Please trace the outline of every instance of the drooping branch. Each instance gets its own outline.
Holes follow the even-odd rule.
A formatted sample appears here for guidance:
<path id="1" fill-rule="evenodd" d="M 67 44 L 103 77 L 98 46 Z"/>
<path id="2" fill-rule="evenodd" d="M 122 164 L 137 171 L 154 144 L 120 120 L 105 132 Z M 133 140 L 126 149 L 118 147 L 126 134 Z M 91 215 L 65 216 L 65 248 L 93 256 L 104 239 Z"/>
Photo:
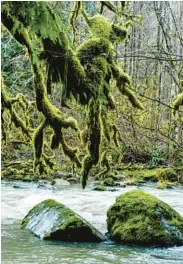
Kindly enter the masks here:
<path id="1" fill-rule="evenodd" d="M 84 189 L 85 187 L 88 179 L 88 175 L 93 165 L 95 165 L 98 163 L 100 155 L 100 146 L 102 138 L 102 134 L 101 113 L 101 107 L 99 101 L 91 100 L 89 104 L 88 110 L 88 114 L 87 118 L 88 120 L 87 124 L 88 136 L 89 139 L 87 143 L 87 149 L 88 153 L 84 158 L 82 167 L 81 178 L 81 182 Z"/>
<path id="2" fill-rule="evenodd" d="M 116 6 L 114 5 L 109 1 L 101 1 L 101 7 L 100 14 L 102 14 L 103 10 L 103 8 L 104 6 L 108 8 L 108 9 L 114 13 L 119 15 L 119 12 Z"/>
<path id="3" fill-rule="evenodd" d="M 79 152 L 77 148 L 72 148 L 66 144 L 64 136 L 62 131 L 61 130 L 60 139 L 62 146 L 64 154 L 70 158 L 70 160 L 76 164 L 78 168 L 81 168 L 81 162 L 78 156 L 78 152 Z"/>
<path id="4" fill-rule="evenodd" d="M 43 147 L 44 129 L 49 125 L 53 130 L 55 135 L 60 138 L 61 145 L 63 141 L 63 149 L 66 149 L 66 144 L 60 137 L 62 128 L 71 128 L 76 131 L 78 131 L 78 128 L 76 120 L 70 117 L 68 117 L 53 105 L 47 95 L 47 89 L 45 84 L 44 75 L 42 71 L 40 66 L 39 59 L 36 54 L 30 38 L 28 30 L 22 26 L 20 22 L 10 15 L 3 14 L 3 22 L 4 24 L 15 38 L 22 44 L 23 44 L 27 47 L 29 54 L 35 78 L 36 98 L 37 109 L 42 113 L 44 117 L 44 121 L 40 125 L 34 132 L 34 149 L 35 157 L 34 168 L 38 167 L 38 171 L 41 173 L 45 172 L 45 167 L 43 163 L 42 157 L 44 153 L 43 152 Z M 73 156 L 74 161 L 78 160 Z M 77 161 L 77 166 L 79 163 Z M 16 30 L 15 26 L 16 24 Z"/>
<path id="5" fill-rule="evenodd" d="M 28 102 L 22 94 L 18 94 L 17 96 L 13 98 L 9 97 L 6 91 L 5 90 L 3 78 L 1 78 L 1 99 L 2 107 L 1 111 L 2 119 L 2 129 L 5 141 L 6 143 L 6 137 L 7 131 L 5 131 L 5 122 L 3 114 L 6 112 L 10 113 L 9 114 L 9 122 L 8 126 L 10 129 L 10 124 L 14 124 L 16 128 L 20 129 L 22 133 L 22 135 L 26 137 L 26 139 L 31 139 L 31 130 L 28 126 L 27 128 L 26 122 L 22 120 L 22 119 L 18 114 L 15 109 L 15 107 L 17 104 L 23 107 L 24 111 L 26 110 L 28 106 Z"/>
<path id="6" fill-rule="evenodd" d="M 73 31 L 73 44 L 75 43 L 76 39 L 76 30 L 75 23 L 77 18 L 82 5 L 82 2 L 80 1 L 76 1 L 73 6 L 73 8 L 71 12 L 70 21 L 69 21 Z"/>
<path id="7" fill-rule="evenodd" d="M 109 160 L 107 156 L 107 151 L 104 151 L 101 156 L 101 158 L 100 163 L 103 168 L 104 166 L 104 169 L 95 176 L 97 180 L 98 179 L 101 179 L 102 175 L 103 176 L 109 172 L 111 168 L 110 165 Z"/>
<path id="8" fill-rule="evenodd" d="M 132 104 L 135 107 L 139 109 L 144 110 L 144 108 L 142 104 L 137 98 L 130 88 L 131 86 L 131 81 L 128 75 L 122 71 L 122 70 L 118 68 L 116 64 L 113 61 L 112 68 L 113 75 L 117 82 L 117 86 L 119 90 L 122 94 L 127 96 L 129 100 Z"/>

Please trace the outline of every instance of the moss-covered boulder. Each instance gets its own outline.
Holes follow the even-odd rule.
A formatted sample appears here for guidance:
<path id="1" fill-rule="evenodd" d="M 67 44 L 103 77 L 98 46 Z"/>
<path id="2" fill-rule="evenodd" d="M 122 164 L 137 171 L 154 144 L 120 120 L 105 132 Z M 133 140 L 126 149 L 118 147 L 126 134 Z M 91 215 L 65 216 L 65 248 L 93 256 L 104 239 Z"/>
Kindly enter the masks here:
<path id="1" fill-rule="evenodd" d="M 110 177 L 106 178 L 103 182 L 104 185 L 107 186 L 113 186 L 111 187 L 116 186 L 117 186 L 117 184 L 114 180 L 113 178 L 108 178 Z"/>
<path id="2" fill-rule="evenodd" d="M 101 185 L 98 185 L 94 187 L 93 190 L 96 191 L 107 191 L 107 188 L 106 187 Z"/>
<path id="3" fill-rule="evenodd" d="M 123 244 L 132 245 L 155 246 L 162 246 L 183 245 L 183 217 L 181 216 L 173 209 L 168 205 L 155 197 L 147 193 L 145 193 L 139 190 L 133 190 L 124 194 L 123 194 L 116 198 L 116 202 L 110 207 L 107 213 L 107 224 L 109 233 L 111 238 L 115 241 Z"/>
<path id="4" fill-rule="evenodd" d="M 42 202 L 34 206 L 28 213 L 22 221 L 21 228 L 30 229 L 34 234 L 43 239 L 48 239 L 64 241 L 83 242 L 98 242 L 103 241 L 104 238 L 102 234 L 90 224 L 70 209 L 64 205 L 59 203 L 54 200 L 49 199 Z"/>
<path id="5" fill-rule="evenodd" d="M 161 169 L 158 171 L 158 175 L 157 176 L 160 181 L 178 182 L 179 180 L 179 176 L 173 168 L 163 168 L 165 169 Z"/>
<path id="6" fill-rule="evenodd" d="M 165 181 L 166 182 L 161 181 L 159 182 L 158 183 L 157 188 L 162 190 L 165 189 L 172 189 L 177 186 L 176 183 L 169 182 Z"/>

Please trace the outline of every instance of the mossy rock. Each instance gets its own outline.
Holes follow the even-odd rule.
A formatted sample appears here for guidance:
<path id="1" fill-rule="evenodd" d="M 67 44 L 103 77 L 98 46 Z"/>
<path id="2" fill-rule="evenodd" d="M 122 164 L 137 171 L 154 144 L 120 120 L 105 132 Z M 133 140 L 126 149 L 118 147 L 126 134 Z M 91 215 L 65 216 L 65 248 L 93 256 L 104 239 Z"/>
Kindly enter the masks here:
<path id="1" fill-rule="evenodd" d="M 99 185 L 97 186 L 95 186 L 93 190 L 96 191 L 107 191 L 107 188 L 105 186 Z"/>
<path id="2" fill-rule="evenodd" d="M 128 179 L 123 183 L 127 186 L 134 186 L 135 185 L 136 186 L 141 184 L 137 182 L 139 181 L 135 179 Z"/>
<path id="3" fill-rule="evenodd" d="M 161 189 L 167 189 L 168 186 L 166 182 L 159 182 L 158 185 L 158 187 L 156 188 Z"/>
<path id="4" fill-rule="evenodd" d="M 133 190 L 121 195 L 116 198 L 116 202 L 108 209 L 107 216 L 107 223 L 108 229 L 111 239 L 122 244 L 132 245 L 153 246 L 164 246 L 183 245 L 183 217 L 181 216 L 173 209 L 167 204 L 163 202 L 155 197 L 147 193 L 145 193 L 139 190 Z"/>
<path id="5" fill-rule="evenodd" d="M 126 170 L 123 171 L 124 175 L 126 175 L 126 178 L 129 178 L 130 177 L 137 180 L 142 180 L 140 179 L 147 181 L 157 182 L 158 180 L 157 176 L 159 169 L 156 169 L 158 168 L 151 170 L 153 169 L 144 169 L 140 168 L 142 169 Z"/>
<path id="6" fill-rule="evenodd" d="M 56 200 L 48 199 L 34 206 L 28 213 L 23 220 L 21 224 L 21 228 L 30 230 L 36 235 L 42 239 L 47 239 L 64 241 L 81 242 L 99 242 L 105 240 L 102 234 L 90 224 L 85 220 L 75 213 L 70 209 L 64 205 L 57 202 Z"/>
<path id="7" fill-rule="evenodd" d="M 106 178 L 103 182 L 104 185 L 107 186 L 117 186 L 117 182 L 116 184 L 113 178 Z"/>
<path id="8" fill-rule="evenodd" d="M 179 177 L 175 170 L 172 168 L 167 168 L 163 169 L 160 169 L 158 172 L 158 176 L 157 174 L 158 179 L 162 181 L 177 182 L 179 181 Z"/>
<path id="9" fill-rule="evenodd" d="M 161 180 L 158 184 L 158 187 L 156 188 L 161 189 L 172 189 L 177 186 L 176 183 L 168 182 L 164 181 L 166 182 L 161 182 Z"/>

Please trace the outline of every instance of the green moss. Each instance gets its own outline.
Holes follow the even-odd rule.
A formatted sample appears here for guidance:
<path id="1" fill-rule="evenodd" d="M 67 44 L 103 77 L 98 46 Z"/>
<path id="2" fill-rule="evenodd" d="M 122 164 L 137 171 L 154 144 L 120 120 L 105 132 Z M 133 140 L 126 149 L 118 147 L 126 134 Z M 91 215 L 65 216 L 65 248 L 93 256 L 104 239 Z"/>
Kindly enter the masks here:
<path id="1" fill-rule="evenodd" d="M 83 65 L 84 63 L 84 61 L 92 61 L 98 63 L 100 67 L 101 65 L 106 71 L 106 68 L 104 60 L 101 60 L 101 58 L 108 55 L 112 47 L 108 40 L 102 39 L 98 36 L 86 40 L 78 47 L 77 51 L 77 55 Z M 99 56 L 99 58 L 98 58 L 95 56 Z M 104 63 L 104 67 L 103 65 Z M 98 60 L 99 59 L 99 62 Z"/>
<path id="2" fill-rule="evenodd" d="M 181 105 L 183 105 L 183 93 L 180 93 L 176 98 L 173 103 L 173 108 L 176 110 L 174 111 L 178 110 Z"/>
<path id="3" fill-rule="evenodd" d="M 40 112 L 45 116 L 46 124 L 51 126 L 54 131 L 54 136 L 52 139 L 51 147 L 55 148 L 59 146 L 58 138 L 62 144 L 64 152 L 67 155 L 75 162 L 80 165 L 79 159 L 75 158 L 74 151 L 66 145 L 64 139 L 60 137 L 61 132 L 61 128 L 67 128 L 71 127 L 73 129 L 77 131 L 78 129 L 77 123 L 75 119 L 68 117 L 55 107 L 51 102 L 47 95 L 47 90 L 45 85 L 43 72 L 41 70 L 38 60 L 35 60 L 35 53 L 29 37 L 28 33 L 23 30 L 22 32 L 22 36 L 25 40 L 27 48 L 28 48 L 32 64 L 35 77 L 36 91 L 36 97 L 37 107 Z M 41 174 L 42 173 L 49 173 L 48 166 L 48 162 L 45 162 L 45 159 L 41 155 L 43 152 L 42 147 L 43 149 L 43 133 L 45 126 L 44 121 L 36 130 L 34 136 L 34 151 L 35 155 L 34 168 L 38 167 L 37 171 Z"/>
<path id="4" fill-rule="evenodd" d="M 110 178 L 106 178 L 103 182 L 104 185 L 107 186 L 116 186 L 116 184 L 114 180 L 115 179 Z"/>
<path id="5" fill-rule="evenodd" d="M 15 106 L 18 106 L 24 109 L 26 108 L 26 104 L 28 104 L 28 101 L 21 95 L 23 94 L 17 94 L 17 96 L 12 98 L 9 96 L 5 89 L 4 84 L 3 78 L 1 78 L 1 93 L 2 111 L 1 113 L 3 125 L 2 127 L 3 129 L 3 133 L 5 141 L 6 141 L 7 135 L 6 137 L 7 131 L 5 131 L 5 123 L 6 123 L 3 115 L 6 114 L 8 114 L 8 127 L 10 131 L 12 125 L 16 125 L 15 126 L 26 140 L 30 140 L 31 136 L 31 130 L 26 124 L 26 118 L 25 121 L 19 116 L 15 108 Z"/>
<path id="6" fill-rule="evenodd" d="M 106 102 L 107 107 L 111 110 L 114 110 L 116 108 L 115 103 L 115 101 L 111 91 L 111 89 L 107 82 L 104 82 L 104 95 L 106 96 L 107 104 Z M 112 73 L 108 72 L 108 74 L 110 77 L 110 78 L 113 76 L 109 75 Z"/>
<path id="7" fill-rule="evenodd" d="M 102 138 L 102 133 L 101 110 L 101 106 L 99 102 L 94 100 L 91 100 L 89 104 L 87 116 L 87 121 L 88 137 L 89 139 L 87 147 L 88 153 L 84 158 L 83 161 L 81 176 L 81 180 L 83 188 L 87 185 L 86 184 L 88 177 L 89 171 L 91 170 L 92 166 L 97 164 L 99 160 L 100 154 L 100 146 Z"/>
<path id="8" fill-rule="evenodd" d="M 105 186 L 100 185 L 96 186 L 93 190 L 98 191 L 106 191 L 107 189 Z"/>
<path id="9" fill-rule="evenodd" d="M 77 149 L 73 149 L 65 142 L 62 129 L 66 129 L 71 128 L 78 132 L 79 130 L 76 120 L 68 116 L 54 106 L 48 96 L 52 88 L 52 83 L 62 83 L 63 88 L 63 100 L 67 99 L 73 96 L 77 102 L 83 105 L 87 105 L 87 142 L 86 147 L 87 153 L 84 158 L 82 164 L 82 183 L 84 188 L 91 168 L 99 162 L 101 145 L 106 139 L 110 142 L 110 137 L 111 127 L 107 128 L 108 124 L 104 121 L 105 115 L 107 116 L 108 109 L 115 109 L 115 103 L 111 93 L 110 82 L 112 78 L 116 79 L 120 91 L 127 96 L 134 106 L 142 109 L 142 106 L 129 88 L 131 83 L 128 75 L 119 70 L 113 59 L 115 54 L 113 44 L 124 39 L 126 35 L 126 30 L 118 25 L 114 25 L 102 15 L 97 15 L 89 19 L 83 8 L 82 12 L 91 33 L 91 37 L 83 42 L 75 52 L 69 47 L 69 42 L 57 15 L 55 15 L 46 3 L 42 4 L 31 4 L 31 15 L 28 13 L 27 19 L 24 14 L 21 20 L 21 11 L 14 12 L 17 6 L 13 3 L 8 5 L 10 10 L 5 8 L 3 12 L 3 23 L 8 29 L 18 42 L 26 46 L 29 54 L 35 79 L 36 97 L 36 103 L 38 111 L 40 111 L 53 131 L 51 142 L 51 149 L 57 149 L 61 143 L 64 152 L 80 169 L 81 163 L 77 154 Z M 45 159 L 42 149 L 44 140 L 43 129 L 38 128 L 37 133 L 34 138 L 35 144 L 35 158 L 34 165 L 39 167 L 39 171 L 48 171 L 49 159 Z M 81 3 L 79 2 L 74 4 L 70 22 L 75 33 L 75 21 L 79 13 Z M 41 22 L 39 26 L 35 27 L 36 16 L 41 10 L 45 12 L 39 16 L 44 16 L 43 23 Z M 118 146 L 117 133 L 114 129 L 114 142 Z M 106 155 L 106 171 L 110 169 L 109 163 Z M 111 9 L 112 4 L 106 2 L 104 5 Z M 44 60 L 45 70 L 39 60 Z M 55 56 L 55 54 L 64 54 L 67 56 Z M 36 49 L 39 45 L 40 50 Z M 31 23 L 30 16 L 33 20 Z M 48 17 L 48 21 L 44 20 Z M 26 7 L 22 4 L 21 6 Z"/>
<path id="10" fill-rule="evenodd" d="M 125 185 L 130 186 L 139 186 L 140 185 L 137 179 L 135 179 L 127 178 L 125 182 Z"/>
<path id="11" fill-rule="evenodd" d="M 120 26 L 116 25 L 112 25 L 112 27 L 113 33 L 112 33 L 110 38 L 112 42 L 120 42 L 124 41 L 127 35 L 127 30 L 124 28 Z"/>
<path id="12" fill-rule="evenodd" d="M 91 155 L 89 154 L 85 156 L 82 163 L 81 178 L 81 183 L 83 188 L 85 188 L 87 183 L 88 177 L 88 175 L 91 169 L 93 164 L 93 160 Z"/>
<path id="13" fill-rule="evenodd" d="M 158 177 L 157 177 L 159 169 L 159 168 L 152 169 L 148 169 L 138 166 L 136 166 L 132 171 L 132 168 L 124 168 L 124 170 L 122 170 L 123 174 L 128 178 L 134 179 L 138 181 L 139 180 L 143 180 L 156 182 L 158 181 Z"/>
<path id="14" fill-rule="evenodd" d="M 168 187 L 168 186 L 167 182 L 159 182 L 158 187 L 158 189 L 167 189 Z"/>
<path id="15" fill-rule="evenodd" d="M 99 241 L 103 240 L 103 236 L 93 227 L 87 222 L 78 215 L 71 210 L 65 206 L 59 203 L 54 200 L 49 199 L 42 202 L 38 204 L 30 210 L 26 216 L 23 220 L 21 226 L 23 228 L 31 229 L 36 235 L 40 236 L 44 239 L 48 239 L 66 241 L 71 241 L 82 242 L 91 241 L 89 242 Z M 43 224 L 39 230 L 40 224 Z M 48 224 L 50 220 L 50 227 Z M 46 221 L 46 226 L 44 225 Z M 36 230 L 34 229 L 36 225 Z"/>
<path id="16" fill-rule="evenodd" d="M 42 156 L 43 150 L 43 135 L 44 129 L 46 125 L 46 119 L 44 119 L 36 129 L 35 129 L 33 137 L 34 153 L 35 158 L 40 158 Z"/>
<path id="17" fill-rule="evenodd" d="M 76 32 L 75 23 L 79 13 L 81 6 L 81 1 L 78 1 L 74 3 L 73 8 L 71 12 L 71 15 L 69 20 L 70 22 L 70 24 L 73 30 L 73 44 L 75 43 L 76 39 Z"/>
<path id="18" fill-rule="evenodd" d="M 157 176 L 158 180 L 162 181 L 177 182 L 178 182 L 179 178 L 178 175 L 173 168 L 163 168 L 165 169 L 160 169 L 158 172 Z"/>
<path id="19" fill-rule="evenodd" d="M 122 94 L 127 96 L 129 100 L 132 104 L 133 106 L 142 110 L 144 110 L 144 108 L 140 101 L 137 98 L 130 88 L 131 86 L 131 81 L 128 75 L 121 70 L 116 66 L 114 62 L 112 64 L 112 69 L 113 75 L 117 82 L 117 86 L 119 90 Z"/>
<path id="20" fill-rule="evenodd" d="M 101 36 L 101 37 L 109 40 L 112 29 L 111 23 L 103 16 L 101 15 L 97 15 L 91 18 L 90 18 L 88 22 L 89 28 L 91 31 L 93 37 L 97 37 Z"/>
<path id="21" fill-rule="evenodd" d="M 65 155 L 69 157 L 71 161 L 75 163 L 78 167 L 79 168 L 81 168 L 81 163 L 78 156 L 78 149 L 76 148 L 72 148 L 67 145 L 65 141 L 65 139 L 63 133 L 64 132 L 60 132 L 60 139 L 64 153 Z"/>
<path id="22" fill-rule="evenodd" d="M 88 141 L 88 137 L 89 137 L 87 128 L 86 128 L 82 130 L 80 134 L 80 138 L 83 145 L 86 146 Z"/>
<path id="23" fill-rule="evenodd" d="M 110 207 L 107 213 L 108 218 L 107 220 L 108 228 L 111 238 L 118 242 L 125 244 L 149 245 L 160 246 L 167 245 L 182 244 L 181 235 L 178 234 L 183 234 L 183 218 L 173 209 L 168 205 L 155 197 L 147 193 L 145 193 L 139 190 L 133 190 L 117 197 L 115 204 Z"/>
<path id="24" fill-rule="evenodd" d="M 100 38 L 108 40 L 108 41 L 113 43 L 117 41 L 119 42 L 123 41 L 126 37 L 127 33 L 125 29 L 120 26 L 116 25 L 114 25 L 102 15 L 98 15 L 94 16 L 91 18 L 87 18 L 86 14 L 84 14 L 85 19 L 88 25 L 92 35 L 93 38 L 101 36 L 100 37 Z"/>
<path id="25" fill-rule="evenodd" d="M 107 118 L 106 119 L 106 114 L 104 113 L 102 113 L 101 118 L 103 126 L 102 125 L 103 130 L 102 128 L 102 133 L 105 139 L 109 142 L 111 141 L 111 126 Z"/>
<path id="26" fill-rule="evenodd" d="M 33 215 L 37 215 L 42 211 L 45 209 L 49 208 L 52 209 L 50 208 L 59 209 L 63 209 L 64 207 L 65 206 L 61 204 L 52 199 L 47 199 L 49 200 L 46 200 L 42 202 L 41 202 L 33 207 L 28 213 L 23 220 L 21 224 L 21 229 L 26 228 L 26 227 L 30 220 L 32 216 Z"/>
<path id="27" fill-rule="evenodd" d="M 119 130 L 115 124 L 112 125 L 113 135 L 113 139 L 116 147 L 119 148 L 120 147 L 119 140 L 120 134 Z"/>
<path id="28" fill-rule="evenodd" d="M 95 179 L 100 179 L 101 177 L 105 177 L 106 174 L 110 171 L 110 167 L 109 160 L 107 157 L 107 151 L 104 151 L 101 156 L 100 163 L 101 167 L 104 167 L 104 169 L 97 174 L 95 175 Z"/>

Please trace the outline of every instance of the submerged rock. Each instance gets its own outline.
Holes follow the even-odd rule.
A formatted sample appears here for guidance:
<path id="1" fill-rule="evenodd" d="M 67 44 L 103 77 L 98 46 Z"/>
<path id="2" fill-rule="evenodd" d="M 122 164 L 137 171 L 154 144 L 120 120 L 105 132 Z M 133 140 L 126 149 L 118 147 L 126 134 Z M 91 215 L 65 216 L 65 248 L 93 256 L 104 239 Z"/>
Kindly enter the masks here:
<path id="1" fill-rule="evenodd" d="M 53 181 L 55 182 L 52 182 L 52 186 L 53 185 L 56 187 L 61 187 L 70 185 L 71 184 L 67 181 L 62 179 L 54 179 Z"/>
<path id="2" fill-rule="evenodd" d="M 79 180 L 73 177 L 72 178 L 68 178 L 67 181 L 72 184 L 75 184 L 79 183 Z"/>
<path id="3" fill-rule="evenodd" d="M 107 191 L 107 188 L 106 187 L 101 185 L 98 185 L 94 187 L 93 190 L 96 191 Z"/>
<path id="4" fill-rule="evenodd" d="M 107 213 L 107 221 L 108 229 L 111 239 L 120 243 L 130 245 L 157 246 L 162 246 L 183 245 L 183 217 L 181 216 L 173 209 L 167 204 L 163 202 L 155 197 L 147 193 L 145 193 L 139 190 L 134 190 L 121 195 L 116 198 L 116 202 L 110 207 Z"/>
<path id="5" fill-rule="evenodd" d="M 42 202 L 33 207 L 28 213 L 22 221 L 21 228 L 29 229 L 36 235 L 43 239 L 50 239 L 63 241 L 84 242 L 99 242 L 104 240 L 104 236 L 101 233 L 85 220 L 75 213 L 70 209 L 64 205 L 59 203 L 54 200 L 49 199 Z"/>
<path id="6" fill-rule="evenodd" d="M 159 182 L 157 188 L 160 189 L 173 189 L 174 188 L 172 184 L 167 182 Z"/>

